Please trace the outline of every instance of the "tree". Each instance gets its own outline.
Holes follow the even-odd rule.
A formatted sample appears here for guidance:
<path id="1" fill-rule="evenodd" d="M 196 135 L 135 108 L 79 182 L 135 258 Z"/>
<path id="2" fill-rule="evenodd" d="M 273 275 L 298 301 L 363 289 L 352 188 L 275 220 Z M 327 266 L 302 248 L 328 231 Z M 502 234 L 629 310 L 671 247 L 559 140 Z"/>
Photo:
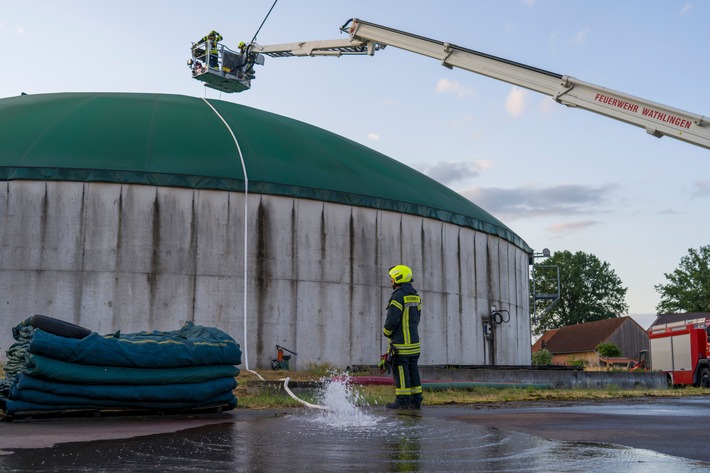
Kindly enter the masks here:
<path id="1" fill-rule="evenodd" d="M 625 299 L 627 288 L 623 287 L 622 282 L 607 262 L 600 261 L 596 256 L 579 251 L 574 254 L 568 251 L 556 252 L 545 261 L 534 265 L 534 279 L 535 291 L 539 294 L 551 294 L 557 291 L 557 280 L 549 277 L 549 272 L 545 273 L 545 267 L 555 266 L 559 267 L 560 279 L 560 299 L 545 312 L 533 314 L 533 333 L 539 335 L 548 330 L 564 326 L 617 317 L 629 311 Z"/>
<path id="2" fill-rule="evenodd" d="M 536 352 L 532 353 L 532 364 L 538 366 L 543 366 L 550 365 L 552 361 L 552 353 L 548 349 L 544 348 Z"/>
<path id="3" fill-rule="evenodd" d="M 606 342 L 596 345 L 595 349 L 601 356 L 606 358 L 615 357 L 620 357 L 622 353 L 621 352 L 617 345 L 611 342 Z"/>
<path id="4" fill-rule="evenodd" d="M 653 286 L 662 298 L 656 309 L 659 313 L 706 312 L 710 312 L 710 244 L 696 249 L 689 249 L 687 254 L 681 258 L 679 267 L 669 274 L 664 272 L 664 277 L 668 280 L 668 284 L 661 284 Z"/>

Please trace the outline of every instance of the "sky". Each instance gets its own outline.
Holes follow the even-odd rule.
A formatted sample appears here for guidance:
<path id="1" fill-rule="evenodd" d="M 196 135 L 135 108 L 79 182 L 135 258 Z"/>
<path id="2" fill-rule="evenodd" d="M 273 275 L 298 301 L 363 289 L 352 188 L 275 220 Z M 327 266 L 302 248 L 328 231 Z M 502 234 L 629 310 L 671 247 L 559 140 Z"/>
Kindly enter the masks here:
<path id="1" fill-rule="evenodd" d="M 313 124 L 377 150 L 447 185 L 500 219 L 537 251 L 585 251 L 608 263 L 626 288 L 630 315 L 646 329 L 653 320 L 660 297 L 654 286 L 668 282 L 664 275 L 676 269 L 689 249 L 710 244 L 710 150 L 672 139 L 651 137 L 643 129 L 582 110 L 565 107 L 538 93 L 469 72 L 444 68 L 436 60 L 388 47 L 371 57 L 267 58 L 264 67 L 258 66 L 251 90 L 237 94 L 221 94 L 192 79 L 187 65 L 191 44 L 215 28 L 230 48 L 252 40 L 274 0 L 204 3 L 175 0 L 108 1 L 0 0 L 0 42 L 6 52 L 0 80 L 0 98 L 29 94 L 65 92 L 140 92 L 177 94 L 223 100 L 268 111 Z M 665 0 L 359 0 L 278 0 L 255 40 L 262 44 L 345 38 L 338 28 L 352 17 L 472 49 L 609 88 L 701 115 L 710 115 L 710 66 L 707 49 L 710 2 Z"/>

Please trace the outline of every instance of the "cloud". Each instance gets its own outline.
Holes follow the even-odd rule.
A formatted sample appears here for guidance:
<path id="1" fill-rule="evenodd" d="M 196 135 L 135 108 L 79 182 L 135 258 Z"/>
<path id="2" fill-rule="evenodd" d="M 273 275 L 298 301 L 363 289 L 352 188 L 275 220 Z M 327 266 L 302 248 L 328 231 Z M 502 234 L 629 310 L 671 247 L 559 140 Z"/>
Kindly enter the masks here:
<path id="1" fill-rule="evenodd" d="M 453 93 L 459 98 L 471 98 L 476 96 L 476 92 L 472 87 L 466 86 L 454 80 L 444 79 L 440 79 L 437 84 L 436 89 L 436 94 L 447 93 Z"/>
<path id="2" fill-rule="evenodd" d="M 560 223 L 549 226 L 546 230 L 550 232 L 559 236 L 568 235 L 572 233 L 585 230 L 593 226 L 600 224 L 600 221 L 590 220 L 580 221 Z"/>
<path id="3" fill-rule="evenodd" d="M 480 161 L 476 161 L 476 165 L 482 170 L 486 170 L 490 169 L 494 167 L 494 162 L 491 160 L 478 160 Z"/>
<path id="4" fill-rule="evenodd" d="M 22 26 L 17 26 L 16 29 L 16 33 L 21 36 L 23 36 L 25 32 L 25 28 Z"/>
<path id="5" fill-rule="evenodd" d="M 471 131 L 467 134 L 467 138 L 471 141 L 479 141 L 484 139 L 487 135 L 486 130 L 482 129 L 478 129 Z"/>
<path id="6" fill-rule="evenodd" d="M 587 40 L 587 37 L 591 31 L 591 29 L 587 27 L 577 32 L 572 38 L 572 42 L 576 43 L 577 44 L 586 44 Z"/>
<path id="7" fill-rule="evenodd" d="M 680 12 L 681 15 L 685 15 L 686 14 L 692 9 L 692 5 L 690 3 L 686 3 L 682 8 Z"/>
<path id="8" fill-rule="evenodd" d="M 692 185 L 692 189 L 690 192 L 691 197 L 695 198 L 697 197 L 701 198 L 706 197 L 710 197 L 710 180 L 701 180 L 693 183 Z"/>
<path id="9" fill-rule="evenodd" d="M 481 164 L 469 162 L 457 161 L 439 161 L 430 166 L 424 168 L 422 172 L 433 179 L 443 184 L 448 186 L 455 182 L 477 177 L 483 169 L 489 168 L 491 166 L 490 162 L 485 161 Z"/>
<path id="10" fill-rule="evenodd" d="M 513 87 L 508 95 L 506 99 L 505 106 L 507 112 L 514 117 L 518 117 L 524 112 L 527 100 L 527 96 L 526 92 L 522 89 L 517 87 Z"/>
<path id="11" fill-rule="evenodd" d="M 555 215 L 580 215 L 601 212 L 608 197 L 619 187 L 615 183 L 599 187 L 576 185 L 564 185 L 541 188 L 534 186 L 525 186 L 511 189 L 493 188 L 478 188 L 461 191 L 461 194 L 486 210 L 500 217 L 512 218 L 525 218 Z"/>
<path id="12" fill-rule="evenodd" d="M 380 138 L 379 134 L 371 132 L 367 134 L 367 136 L 368 140 L 373 141 L 378 141 Z"/>
<path id="13" fill-rule="evenodd" d="M 668 208 L 657 211 L 656 213 L 662 215 L 680 215 L 684 213 L 676 209 Z"/>

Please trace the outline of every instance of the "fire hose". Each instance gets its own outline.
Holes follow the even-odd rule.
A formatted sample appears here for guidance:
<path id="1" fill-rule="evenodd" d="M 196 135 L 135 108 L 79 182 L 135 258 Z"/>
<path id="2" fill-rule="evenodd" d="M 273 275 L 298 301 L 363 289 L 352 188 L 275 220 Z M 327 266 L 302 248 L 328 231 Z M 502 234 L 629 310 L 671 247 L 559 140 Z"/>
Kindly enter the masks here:
<path id="1" fill-rule="evenodd" d="M 297 397 L 291 390 L 288 385 L 289 381 L 290 381 L 290 377 L 286 377 L 288 378 L 283 379 L 284 383 L 284 389 L 290 397 L 299 402 L 305 406 L 314 409 L 329 410 L 328 407 L 322 405 L 312 404 Z"/>

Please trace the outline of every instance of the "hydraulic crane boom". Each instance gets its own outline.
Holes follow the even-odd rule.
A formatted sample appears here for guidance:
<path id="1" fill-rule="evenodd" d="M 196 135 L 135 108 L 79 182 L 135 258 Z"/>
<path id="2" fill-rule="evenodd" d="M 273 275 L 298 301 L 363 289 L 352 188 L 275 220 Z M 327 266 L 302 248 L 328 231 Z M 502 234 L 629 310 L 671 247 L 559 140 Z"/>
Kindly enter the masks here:
<path id="1" fill-rule="evenodd" d="M 439 60 L 444 67 L 451 68 L 456 67 L 548 95 L 557 102 L 572 107 L 577 107 L 644 128 L 650 134 L 656 137 L 669 136 L 710 150 L 710 118 L 657 103 L 576 79 L 569 76 L 558 74 L 465 48 L 357 19 L 350 19 L 340 30 L 349 34 L 349 38 L 325 41 L 314 41 L 264 46 L 254 43 L 250 45 L 250 52 L 274 57 L 311 56 L 371 55 L 387 46 L 395 47 Z"/>

